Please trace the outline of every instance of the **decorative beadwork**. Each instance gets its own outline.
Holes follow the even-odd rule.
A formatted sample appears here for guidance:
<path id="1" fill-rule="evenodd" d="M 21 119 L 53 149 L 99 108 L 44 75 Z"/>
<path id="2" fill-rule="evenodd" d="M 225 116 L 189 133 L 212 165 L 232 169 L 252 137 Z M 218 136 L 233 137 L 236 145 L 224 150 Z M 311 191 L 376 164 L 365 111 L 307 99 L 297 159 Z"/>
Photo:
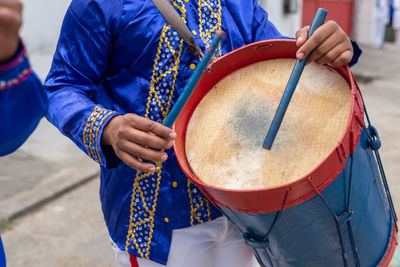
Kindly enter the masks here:
<path id="1" fill-rule="evenodd" d="M 217 30 L 221 30 L 222 20 L 222 8 L 220 0 L 198 0 L 199 24 L 199 32 L 202 39 L 207 48 L 210 46 L 212 39 L 213 35 Z M 220 57 L 222 54 L 221 49 L 221 45 L 219 45 L 218 50 L 215 57 Z"/>
<path id="2" fill-rule="evenodd" d="M 183 41 L 176 32 L 169 24 L 165 24 L 162 30 L 154 64 L 153 69 L 152 79 L 150 84 L 149 95 L 147 100 L 145 117 L 154 121 L 161 123 L 165 120 L 169 112 L 173 95 L 175 90 L 175 86 L 178 70 L 183 49 Z M 126 243 L 126 251 L 130 248 L 136 251 L 143 258 L 149 259 L 151 241 L 152 241 L 154 225 L 154 217 L 156 209 L 159 188 L 162 175 L 162 163 L 156 163 L 156 171 L 153 173 L 142 173 L 138 172 L 134 180 L 131 199 L 129 228 Z M 181 15 L 182 19 L 186 22 L 186 10 L 184 4 L 181 0 L 176 0 L 171 2 Z"/>
<path id="3" fill-rule="evenodd" d="M 146 107 L 145 117 L 154 121 L 161 123 L 165 120 L 170 109 L 172 99 L 175 89 L 175 85 L 184 42 L 173 28 L 167 22 L 162 29 L 153 67 L 153 72 Z M 134 180 L 131 199 L 129 227 L 127 235 L 125 251 L 131 249 L 137 252 L 143 258 L 149 259 L 154 226 L 154 217 L 157 204 L 158 192 L 162 175 L 162 163 L 156 163 L 156 171 L 153 173 L 142 173 L 138 172 Z M 199 1 L 200 35 L 207 47 L 211 41 L 212 33 L 221 28 L 221 6 L 220 1 Z M 187 187 L 188 195 L 190 202 L 191 216 L 190 221 L 191 225 L 211 220 L 211 213 L 210 204 L 195 184 L 188 180 Z M 186 24 L 186 11 L 185 6 L 182 0 L 171 1 Z M 169 223 L 170 218 L 164 218 L 164 223 Z M 222 54 L 219 46 L 218 57 Z M 200 9 L 200 6 L 206 9 Z"/>
<path id="4" fill-rule="evenodd" d="M 23 81 L 29 76 L 33 73 L 29 68 L 25 69 L 24 69 L 20 72 L 10 79 L 4 80 L 0 80 L 0 91 L 2 91 L 17 85 L 21 83 Z"/>
<path id="5" fill-rule="evenodd" d="M 200 35 L 207 48 L 211 43 L 213 34 L 218 30 L 221 30 L 221 21 L 222 11 L 221 4 L 220 0 L 199 0 L 198 4 L 199 20 L 199 29 Z M 194 183 L 193 184 L 188 178 L 187 188 L 188 186 L 188 195 L 190 202 L 191 214 L 190 223 L 192 226 L 198 223 L 202 223 L 211 220 L 210 209 L 210 202 L 204 196 Z M 216 55 L 217 57 L 221 56 L 221 46 L 219 46 L 218 51 Z"/>
<path id="6" fill-rule="evenodd" d="M 209 202 L 193 182 L 192 182 L 188 179 L 187 185 L 191 211 L 190 224 L 193 226 L 199 223 L 203 223 L 211 220 L 210 208 L 210 204 Z"/>
<path id="7" fill-rule="evenodd" d="M 143 258 L 148 258 L 150 251 L 150 245 L 152 237 L 154 225 L 154 215 L 157 202 L 158 193 L 160 182 L 161 172 L 157 173 L 139 173 L 135 179 L 133 187 L 133 191 L 130 208 L 131 212 L 130 224 L 128 232 L 127 246 L 126 249 L 130 246 L 136 249 Z M 158 168 L 162 163 L 157 163 Z"/>
<path id="8" fill-rule="evenodd" d="M 91 114 L 88 119 L 85 127 L 83 133 L 83 143 L 86 149 L 89 156 L 97 162 L 99 163 L 103 162 L 99 152 L 98 143 L 98 138 L 101 127 L 107 117 L 116 112 L 96 106 Z"/>

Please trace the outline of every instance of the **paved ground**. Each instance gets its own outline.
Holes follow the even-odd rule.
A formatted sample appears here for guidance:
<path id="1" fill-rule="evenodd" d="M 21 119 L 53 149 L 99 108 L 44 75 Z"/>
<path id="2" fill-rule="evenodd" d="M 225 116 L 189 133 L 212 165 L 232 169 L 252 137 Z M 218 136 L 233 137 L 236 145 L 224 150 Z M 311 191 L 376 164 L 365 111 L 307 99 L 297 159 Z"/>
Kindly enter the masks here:
<path id="1" fill-rule="evenodd" d="M 13 155 L 0 159 L 0 220 L 11 220 L 11 222 L 0 223 L 0 228 L 5 244 L 9 265 L 14 267 L 25 266 L 83 266 L 87 267 L 108 266 L 115 266 L 98 200 L 98 182 L 96 165 L 46 121 L 42 120 L 40 126 L 24 146 Z M 400 211 L 400 180 L 396 178 L 400 170 L 400 48 L 388 45 L 382 50 L 364 47 L 365 52 L 358 66 L 353 69 L 359 79 L 371 119 L 380 132 L 383 141 L 382 156 L 396 207 Z M 47 70 L 50 59 L 48 53 L 42 54 L 33 54 L 32 62 L 42 78 Z M 397 263 L 392 266 L 400 266 L 400 258 Z"/>
<path id="2" fill-rule="evenodd" d="M 59 133 L 58 130 L 44 118 L 35 132 L 23 146 L 14 153 L 8 156 L 0 158 L 0 182 L 2 186 L 0 188 L 0 221 L 7 221 L 13 219 L 26 212 L 50 200 L 55 196 L 72 189 L 87 180 L 96 177 L 99 171 L 96 164 L 80 150 L 68 139 Z"/>
<path id="3" fill-rule="evenodd" d="M 106 231 L 100 208 L 98 193 L 99 179 L 96 179 L 65 195 L 42 208 L 17 221 L 14 225 L 2 235 L 4 241 L 8 264 L 11 267 L 27 266 L 34 267 L 107 267 L 115 266 L 114 257 Z"/>

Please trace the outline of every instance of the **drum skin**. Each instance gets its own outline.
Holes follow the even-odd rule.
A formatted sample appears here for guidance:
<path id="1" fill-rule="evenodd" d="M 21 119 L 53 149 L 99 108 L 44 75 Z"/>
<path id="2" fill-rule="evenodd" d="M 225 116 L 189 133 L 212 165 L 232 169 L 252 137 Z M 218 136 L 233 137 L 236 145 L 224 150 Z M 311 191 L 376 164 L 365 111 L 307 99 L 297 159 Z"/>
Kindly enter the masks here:
<path id="1" fill-rule="evenodd" d="M 253 248 L 260 263 L 265 266 L 388 266 L 396 246 L 397 227 L 388 203 L 388 198 L 383 188 L 376 161 L 368 144 L 366 135 L 362 127 L 364 123 L 363 104 L 359 90 L 348 67 L 333 69 L 348 82 L 351 93 L 351 108 L 346 129 L 337 145 L 327 157 L 307 175 L 291 183 L 270 188 L 241 190 L 225 189 L 208 185 L 196 177 L 187 160 L 185 149 L 185 138 L 188 123 L 199 102 L 220 80 L 236 70 L 259 61 L 282 58 L 295 58 L 297 48 L 294 40 L 269 40 L 248 45 L 232 52 L 218 59 L 203 76 L 175 123 L 174 128 L 178 135 L 174 148 L 179 164 L 186 174 L 202 191 L 244 234 L 249 245 Z"/>
<path id="2" fill-rule="evenodd" d="M 262 144 L 269 126 L 276 111 L 296 59 L 272 59 L 258 62 L 244 67 L 225 77 L 208 92 L 197 106 L 187 127 L 185 142 L 186 155 L 193 172 L 206 184 L 229 189 L 249 189 L 270 188 L 293 182 L 306 175 L 326 158 L 336 146 L 347 126 L 352 96 L 348 84 L 344 78 L 325 66 L 311 63 L 306 66 L 274 143 L 274 148 L 270 150 L 263 149 Z"/>

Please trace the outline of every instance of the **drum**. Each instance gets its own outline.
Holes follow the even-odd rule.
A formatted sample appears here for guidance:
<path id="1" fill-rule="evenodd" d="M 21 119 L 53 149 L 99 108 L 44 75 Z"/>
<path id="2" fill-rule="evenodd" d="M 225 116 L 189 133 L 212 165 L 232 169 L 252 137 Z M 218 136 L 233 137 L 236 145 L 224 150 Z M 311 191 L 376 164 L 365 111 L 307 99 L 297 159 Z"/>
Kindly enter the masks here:
<path id="1" fill-rule="evenodd" d="M 178 135 L 174 148 L 179 163 L 184 172 L 242 233 L 247 244 L 251 247 L 262 266 L 387 266 L 392 258 L 397 242 L 397 231 L 396 218 L 383 170 L 376 160 L 379 139 L 375 128 L 366 126 L 364 122 L 364 107 L 361 94 L 348 67 L 335 69 L 311 63 L 306 66 L 271 151 L 262 148 L 262 144 L 295 62 L 296 45 L 294 40 L 270 40 L 251 44 L 227 54 L 214 62 L 203 76 L 175 123 L 174 127 Z"/>

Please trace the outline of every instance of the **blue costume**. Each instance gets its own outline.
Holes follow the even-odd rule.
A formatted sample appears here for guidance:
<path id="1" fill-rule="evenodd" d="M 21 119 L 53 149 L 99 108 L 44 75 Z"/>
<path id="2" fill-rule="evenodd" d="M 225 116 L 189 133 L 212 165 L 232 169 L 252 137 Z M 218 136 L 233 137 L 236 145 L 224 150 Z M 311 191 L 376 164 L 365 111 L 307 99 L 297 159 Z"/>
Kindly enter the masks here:
<path id="1" fill-rule="evenodd" d="M 38 78 L 31 70 L 26 53 L 21 44 L 14 59 L 7 63 L 0 66 L 0 150 L 0 156 L 8 154 L 16 150 L 28 137 L 33 131 L 42 117 L 44 116 L 47 106 L 47 100 L 46 95 Z M 0 238 L 0 267 L 6 266 L 3 247 Z"/>
<path id="2" fill-rule="evenodd" d="M 64 134 L 70 138 L 86 153 L 101 165 L 100 195 L 104 216 L 110 236 L 119 248 L 139 257 L 166 264 L 173 230 L 209 221 L 220 216 L 219 212 L 186 177 L 177 163 L 173 150 L 168 150 L 169 158 L 165 163 L 157 163 L 156 173 L 140 173 L 130 168 L 117 158 L 112 148 L 101 144 L 101 138 L 104 127 L 110 119 L 119 114 L 134 113 L 161 123 L 180 94 L 198 61 L 187 49 L 187 45 L 163 18 L 151 1 L 143 0 L 73 0 L 65 16 L 52 67 L 45 83 L 49 98 L 49 109 L 47 117 Z M 217 53 L 217 57 L 246 44 L 265 39 L 284 38 L 268 20 L 268 14 L 257 4 L 258 0 L 171 0 L 173 5 L 192 32 L 196 41 L 203 50 L 210 44 L 213 33 L 220 29 L 226 32 L 226 37 Z M 354 62 L 358 59 L 359 53 L 355 54 Z"/>

